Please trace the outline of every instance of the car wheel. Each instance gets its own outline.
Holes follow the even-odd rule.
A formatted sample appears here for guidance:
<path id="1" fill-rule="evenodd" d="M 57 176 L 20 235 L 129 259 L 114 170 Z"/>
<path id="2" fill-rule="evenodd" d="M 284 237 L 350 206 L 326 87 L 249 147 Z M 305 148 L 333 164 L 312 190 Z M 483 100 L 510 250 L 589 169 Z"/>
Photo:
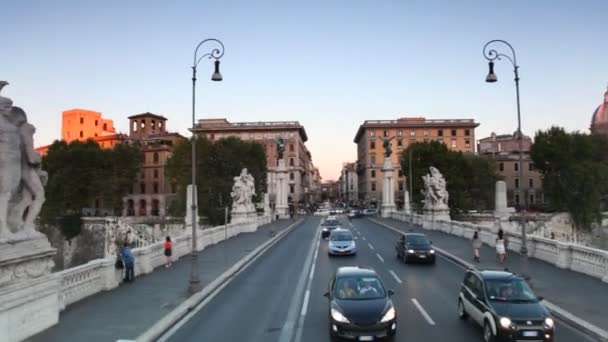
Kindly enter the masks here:
<path id="1" fill-rule="evenodd" d="M 467 320 L 465 319 L 469 316 L 468 315 L 465 310 L 463 303 L 461 299 L 459 299 L 458 304 L 458 317 L 463 320 Z"/>
<path id="2" fill-rule="evenodd" d="M 493 335 L 491 327 L 487 320 L 486 322 L 485 320 L 483 331 L 484 341 L 487 342 L 494 342 L 495 340 L 495 336 Z"/>

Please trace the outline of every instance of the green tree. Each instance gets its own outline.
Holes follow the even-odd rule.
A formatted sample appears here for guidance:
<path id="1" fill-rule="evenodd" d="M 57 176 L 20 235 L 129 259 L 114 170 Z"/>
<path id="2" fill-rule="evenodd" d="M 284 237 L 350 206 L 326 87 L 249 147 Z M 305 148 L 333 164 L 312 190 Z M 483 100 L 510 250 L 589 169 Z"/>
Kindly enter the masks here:
<path id="1" fill-rule="evenodd" d="M 441 172 L 446 181 L 449 194 L 449 204 L 452 217 L 457 217 L 468 210 L 488 210 L 493 208 L 495 182 L 499 179 L 493 160 L 477 156 L 449 150 L 445 145 L 436 141 L 429 142 L 419 142 L 412 144 L 400 154 L 400 166 L 409 180 L 413 180 L 413 205 L 415 209 L 421 210 L 423 197 L 422 192 L 424 187 L 422 176 L 429 173 L 429 167 L 434 166 Z M 412 150 L 412 176 L 409 175 L 409 154 Z"/>
<path id="2" fill-rule="evenodd" d="M 230 194 L 233 184 L 233 178 L 239 175 L 243 168 L 247 168 L 255 179 L 256 197 L 252 200 L 257 201 L 261 200 L 260 196 L 266 189 L 267 164 L 264 148 L 260 143 L 246 141 L 233 137 L 222 139 L 212 142 L 203 137 L 196 139 L 196 174 L 199 205 L 198 206 L 199 215 L 208 219 L 211 224 L 223 223 L 224 217 L 223 207 L 232 207 Z M 191 183 L 191 140 L 181 142 L 176 146 L 171 157 L 167 162 L 165 174 L 177 184 L 177 198 L 170 204 L 169 211 L 172 215 L 184 216 L 186 208 L 186 186 Z"/>
<path id="3" fill-rule="evenodd" d="M 45 224 L 58 225 L 65 237 L 69 239 L 80 233 L 82 208 L 94 208 L 95 199 L 99 199 L 103 206 L 119 211 L 122 205 L 122 198 L 128 193 L 131 188 L 141 164 L 141 153 L 138 148 L 124 145 L 117 145 L 113 150 L 102 149 L 92 139 L 85 142 L 74 141 L 69 144 L 63 141 L 56 141 L 51 145 L 47 154 L 42 160 L 42 168 L 48 172 L 48 181 L 44 191 L 46 199 L 41 212 L 41 221 Z"/>
<path id="4" fill-rule="evenodd" d="M 537 169 L 543 174 L 543 189 L 551 204 L 556 210 L 565 211 L 571 215 L 575 228 L 585 230 L 590 229 L 592 223 L 601 221 L 601 197 L 608 192 L 608 137 L 601 135 L 591 135 L 578 132 L 568 133 L 561 127 L 553 127 L 545 131 L 536 132 L 535 140 L 531 150 L 531 157 Z"/>

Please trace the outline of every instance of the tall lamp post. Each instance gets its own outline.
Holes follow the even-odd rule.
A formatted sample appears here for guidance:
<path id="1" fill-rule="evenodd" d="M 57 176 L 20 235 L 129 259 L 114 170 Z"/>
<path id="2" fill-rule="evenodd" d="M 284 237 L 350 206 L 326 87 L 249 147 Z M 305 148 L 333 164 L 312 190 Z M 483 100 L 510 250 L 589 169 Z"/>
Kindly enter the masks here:
<path id="1" fill-rule="evenodd" d="M 211 78 L 212 81 L 222 81 L 222 76 L 219 70 L 220 63 L 219 59 L 224 55 L 224 46 L 222 42 L 216 39 L 205 39 L 198 44 L 194 52 L 192 71 L 192 162 L 192 171 L 191 211 L 192 239 L 191 264 L 191 270 L 188 291 L 191 295 L 201 290 L 198 262 L 197 239 L 197 216 L 196 161 L 196 146 L 195 121 L 196 99 L 195 95 L 197 66 L 203 58 L 214 59 L 215 70 Z M 201 56 L 198 56 L 199 48 L 208 43 L 217 45 L 209 52 L 205 53 Z"/>
<path id="2" fill-rule="evenodd" d="M 519 66 L 517 63 L 515 51 L 511 45 L 507 41 L 501 40 L 491 40 L 485 44 L 483 51 L 484 57 L 488 60 L 489 72 L 486 78 L 486 82 L 491 83 L 497 82 L 497 78 L 494 72 L 494 61 L 503 57 L 510 61 L 514 69 L 516 90 L 517 112 L 518 127 L 517 129 L 519 153 L 519 157 L 518 176 L 519 180 L 517 188 L 522 189 L 523 175 L 523 135 L 521 131 L 520 95 L 519 88 L 519 77 L 518 72 Z M 525 226 L 523 222 L 523 217 L 520 217 L 520 221 L 522 241 L 520 252 L 523 258 L 523 272 L 525 277 L 529 278 L 528 273 L 528 255 L 527 240 Z M 506 45 L 512 54 L 510 55 L 498 52 L 490 46 L 494 45 L 500 45 L 498 44 Z M 519 203 L 523 203 L 525 209 L 526 197 L 521 195 L 525 194 L 522 190 L 519 194 Z"/>

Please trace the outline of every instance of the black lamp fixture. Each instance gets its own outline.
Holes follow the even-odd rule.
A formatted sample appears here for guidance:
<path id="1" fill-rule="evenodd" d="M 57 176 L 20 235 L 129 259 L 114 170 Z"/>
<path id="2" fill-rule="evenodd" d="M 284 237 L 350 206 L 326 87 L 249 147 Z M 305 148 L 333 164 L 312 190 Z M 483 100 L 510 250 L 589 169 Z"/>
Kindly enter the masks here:
<path id="1" fill-rule="evenodd" d="M 486 82 L 491 83 L 497 82 L 497 78 L 494 72 L 494 63 L 495 62 L 491 61 L 489 63 L 489 72 L 486 78 Z"/>
<path id="2" fill-rule="evenodd" d="M 212 81 L 222 81 L 223 79 L 219 69 L 220 65 L 220 61 L 219 60 L 215 60 L 214 65 L 215 63 L 215 69 L 213 74 L 211 78 Z"/>

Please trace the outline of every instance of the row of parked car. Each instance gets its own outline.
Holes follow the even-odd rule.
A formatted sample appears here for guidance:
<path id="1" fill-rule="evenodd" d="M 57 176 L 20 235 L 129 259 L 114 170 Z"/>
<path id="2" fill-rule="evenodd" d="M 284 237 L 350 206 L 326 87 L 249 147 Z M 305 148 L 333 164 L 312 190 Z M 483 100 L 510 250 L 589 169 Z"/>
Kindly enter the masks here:
<path id="1" fill-rule="evenodd" d="M 367 216 L 377 216 L 379 212 L 378 209 L 361 209 L 349 208 L 345 209 L 339 208 L 320 208 L 314 212 L 314 216 L 333 216 L 337 215 L 346 214 L 350 218 L 357 218 Z"/>

